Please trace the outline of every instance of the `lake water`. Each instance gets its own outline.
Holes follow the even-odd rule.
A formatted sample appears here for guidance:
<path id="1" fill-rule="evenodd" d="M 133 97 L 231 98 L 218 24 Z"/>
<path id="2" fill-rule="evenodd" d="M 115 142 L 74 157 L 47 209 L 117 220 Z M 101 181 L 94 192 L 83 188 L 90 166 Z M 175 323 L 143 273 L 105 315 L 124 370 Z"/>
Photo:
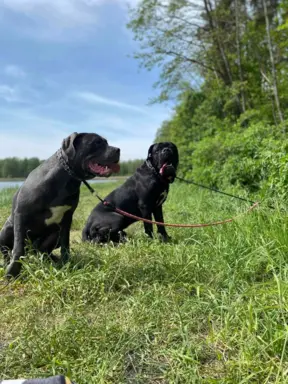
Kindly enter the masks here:
<path id="1" fill-rule="evenodd" d="M 23 183 L 23 181 L 16 181 L 10 180 L 12 181 L 0 181 L 0 190 L 11 188 L 15 188 L 20 187 Z M 98 180 L 91 180 L 88 182 L 93 184 L 96 183 L 101 183 L 114 182 L 117 180 L 109 179 L 105 179 L 101 180 L 97 179 Z"/>

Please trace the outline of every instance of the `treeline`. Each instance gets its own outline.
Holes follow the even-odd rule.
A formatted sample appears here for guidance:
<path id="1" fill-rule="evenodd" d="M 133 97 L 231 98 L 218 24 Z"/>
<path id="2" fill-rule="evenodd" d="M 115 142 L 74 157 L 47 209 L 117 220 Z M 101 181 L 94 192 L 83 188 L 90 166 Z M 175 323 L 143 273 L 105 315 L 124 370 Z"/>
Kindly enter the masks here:
<path id="1" fill-rule="evenodd" d="M 43 161 L 36 157 L 28 158 L 21 159 L 16 157 L 0 159 L 0 178 L 7 178 L 5 179 L 14 178 L 26 178 L 31 171 L 35 168 Z M 133 174 L 138 166 L 143 163 L 144 160 L 137 159 L 133 160 L 121 162 L 120 172 L 116 175 L 127 176 Z"/>
<path id="2" fill-rule="evenodd" d="M 136 160 L 132 160 L 120 162 L 120 171 L 117 175 L 121 176 L 125 176 L 132 175 L 136 170 L 144 161 L 143 159 L 134 159 Z"/>
<path id="3" fill-rule="evenodd" d="M 0 177 L 3 178 L 26 178 L 31 171 L 38 166 L 41 162 L 41 160 L 35 157 L 29 158 L 20 159 L 16 157 L 12 157 L 10 158 L 0 159 Z"/>
<path id="4" fill-rule="evenodd" d="M 185 177 L 220 188 L 238 187 L 246 189 L 249 193 L 256 192 L 263 195 L 286 196 L 288 189 L 288 142 L 287 138 L 288 110 L 288 0 L 282 0 L 195 0 L 167 1 L 142 0 L 131 13 L 131 19 L 128 25 L 141 45 L 140 51 L 134 55 L 149 70 L 156 66 L 163 69 L 157 85 L 160 90 L 160 96 L 153 102 L 160 102 L 171 98 L 176 99 L 176 106 L 172 118 L 162 124 L 157 133 L 156 140 L 170 140 L 176 143 L 180 152 L 180 173 Z"/>

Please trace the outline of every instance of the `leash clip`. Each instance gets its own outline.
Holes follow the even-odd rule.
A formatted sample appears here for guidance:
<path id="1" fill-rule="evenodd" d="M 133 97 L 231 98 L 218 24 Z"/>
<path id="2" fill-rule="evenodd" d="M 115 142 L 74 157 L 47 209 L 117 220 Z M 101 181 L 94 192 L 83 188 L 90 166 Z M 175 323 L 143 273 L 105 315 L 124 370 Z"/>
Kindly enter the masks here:
<path id="1" fill-rule="evenodd" d="M 116 209 L 115 205 L 106 200 L 103 200 L 103 205 L 108 207 L 115 211 Z"/>

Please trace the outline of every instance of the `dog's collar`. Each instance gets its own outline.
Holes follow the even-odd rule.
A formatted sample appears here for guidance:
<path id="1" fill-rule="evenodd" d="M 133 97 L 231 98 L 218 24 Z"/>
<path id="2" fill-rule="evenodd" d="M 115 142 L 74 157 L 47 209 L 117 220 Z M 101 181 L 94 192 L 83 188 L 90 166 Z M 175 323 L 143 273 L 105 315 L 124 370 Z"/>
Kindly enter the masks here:
<path id="1" fill-rule="evenodd" d="M 152 164 L 150 160 L 146 160 L 146 164 L 150 170 L 151 169 L 153 172 L 153 173 L 159 177 L 161 176 L 154 166 Z"/>
<path id="2" fill-rule="evenodd" d="M 83 180 L 76 175 L 69 166 L 67 162 L 64 158 L 62 149 L 60 149 L 56 152 L 56 156 L 59 161 L 59 162 L 66 172 L 73 178 L 77 180 L 82 182 Z"/>

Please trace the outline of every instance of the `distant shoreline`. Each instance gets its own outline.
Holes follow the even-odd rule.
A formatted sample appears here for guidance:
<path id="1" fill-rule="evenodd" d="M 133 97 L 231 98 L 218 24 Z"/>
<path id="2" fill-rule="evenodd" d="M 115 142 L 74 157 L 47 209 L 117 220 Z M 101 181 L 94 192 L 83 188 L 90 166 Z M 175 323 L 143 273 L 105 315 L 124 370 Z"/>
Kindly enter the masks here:
<path id="1" fill-rule="evenodd" d="M 15 182 L 19 181 L 23 181 L 25 179 L 23 178 L 0 178 L 0 182 L 10 182 L 10 181 L 12 182 L 17 181 Z"/>
<path id="2" fill-rule="evenodd" d="M 113 175 L 108 178 L 100 177 L 96 177 L 92 180 L 103 180 L 103 179 L 107 180 L 111 179 L 116 180 L 124 180 L 130 176 L 131 175 L 125 176 L 113 176 Z M 25 180 L 25 178 L 0 178 L 0 181 L 3 182 L 20 182 Z"/>
<path id="3" fill-rule="evenodd" d="M 105 178 L 101 177 L 96 177 L 92 180 L 101 180 L 105 179 L 107 180 L 111 179 L 116 180 L 124 180 L 131 176 L 132 175 L 122 176 L 115 176 L 113 175 L 107 178 L 103 177 Z"/>

